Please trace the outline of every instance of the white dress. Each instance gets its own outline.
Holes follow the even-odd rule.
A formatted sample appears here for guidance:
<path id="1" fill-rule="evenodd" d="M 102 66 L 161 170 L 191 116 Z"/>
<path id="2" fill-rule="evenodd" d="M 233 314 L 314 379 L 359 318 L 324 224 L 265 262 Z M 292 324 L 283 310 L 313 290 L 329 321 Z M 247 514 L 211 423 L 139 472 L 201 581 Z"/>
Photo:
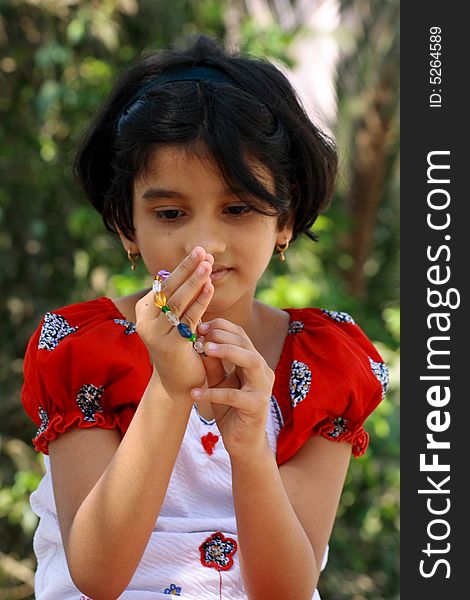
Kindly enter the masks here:
<path id="1" fill-rule="evenodd" d="M 194 405 L 185 434 L 172 474 L 162 508 L 141 561 L 125 592 L 119 596 L 119 600 L 162 600 L 173 595 L 189 600 L 248 600 L 243 587 L 237 552 L 233 550 L 230 540 L 237 540 L 236 520 L 232 496 L 230 459 L 214 421 L 208 422 L 201 417 Z M 74 585 L 69 574 L 62 543 L 53 493 L 49 456 L 44 456 L 46 473 L 38 488 L 31 496 L 31 508 L 41 519 L 35 534 L 33 545 L 38 562 L 35 590 L 36 600 L 88 600 Z M 215 533 L 223 533 L 213 541 L 232 565 L 228 570 L 217 570 L 203 564 L 200 546 Z M 270 446 L 275 453 L 282 418 L 277 401 L 273 396 L 266 429 Z M 204 448 L 200 438 L 209 434 L 209 444 Z M 327 546 L 321 569 L 325 567 L 328 554 Z M 321 600 L 316 590 L 312 600 Z M 209 556 L 211 543 L 209 539 Z"/>

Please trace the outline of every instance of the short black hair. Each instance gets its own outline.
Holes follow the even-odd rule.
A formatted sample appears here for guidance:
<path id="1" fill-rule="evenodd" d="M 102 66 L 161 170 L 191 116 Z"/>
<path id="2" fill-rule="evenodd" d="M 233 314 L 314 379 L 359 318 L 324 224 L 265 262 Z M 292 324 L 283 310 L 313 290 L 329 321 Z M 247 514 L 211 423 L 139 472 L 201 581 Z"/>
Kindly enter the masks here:
<path id="1" fill-rule="evenodd" d="M 205 34 L 196 34 L 174 44 L 169 48 L 147 54 L 128 68 L 117 81 L 103 106 L 83 136 L 74 160 L 74 172 L 88 199 L 102 216 L 106 228 L 116 233 L 118 229 L 130 240 L 134 240 L 135 233 L 132 216 L 133 182 L 144 170 L 148 160 L 158 148 L 177 145 L 200 156 L 208 151 L 216 161 L 225 182 L 245 201 L 264 214 L 278 215 L 280 228 L 284 226 L 290 215 L 295 214 L 292 240 L 302 233 L 317 241 L 317 236 L 310 229 L 321 211 L 327 206 L 332 196 L 337 169 L 337 157 L 334 141 L 312 123 L 295 91 L 283 73 L 267 59 L 261 59 L 225 50 L 219 41 Z M 150 88 L 137 102 L 131 103 L 138 89 L 157 76 L 194 66 L 214 67 L 235 81 L 235 85 L 210 81 L 177 81 Z M 268 168 L 275 180 L 275 195 L 271 194 L 253 174 L 246 162 L 247 158 L 254 158 Z"/>

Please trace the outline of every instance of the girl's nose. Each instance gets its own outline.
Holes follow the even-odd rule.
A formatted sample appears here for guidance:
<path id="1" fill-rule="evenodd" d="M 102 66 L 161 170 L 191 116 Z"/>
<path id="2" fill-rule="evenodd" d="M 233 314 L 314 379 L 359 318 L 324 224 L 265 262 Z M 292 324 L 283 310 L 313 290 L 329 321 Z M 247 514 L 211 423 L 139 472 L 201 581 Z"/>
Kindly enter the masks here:
<path id="1" fill-rule="evenodd" d="M 204 223 L 194 228 L 194 231 L 188 233 L 185 251 L 188 255 L 195 246 L 200 246 L 204 248 L 206 252 L 215 256 L 222 255 L 226 249 L 228 240 L 221 228 L 219 223 L 218 227 L 215 225 L 211 226 L 210 224 Z"/>

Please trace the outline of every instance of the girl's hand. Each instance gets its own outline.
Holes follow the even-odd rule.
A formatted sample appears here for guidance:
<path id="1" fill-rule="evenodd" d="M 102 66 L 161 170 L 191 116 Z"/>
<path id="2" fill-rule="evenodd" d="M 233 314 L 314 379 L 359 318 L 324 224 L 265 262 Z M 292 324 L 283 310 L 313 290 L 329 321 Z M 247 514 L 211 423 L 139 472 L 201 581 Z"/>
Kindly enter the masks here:
<path id="1" fill-rule="evenodd" d="M 208 358 L 203 359 L 206 364 L 209 388 L 192 390 L 192 396 L 197 400 L 211 403 L 213 412 L 226 449 L 232 458 L 241 459 L 251 458 L 255 454 L 264 450 L 267 442 L 265 429 L 274 379 L 274 374 L 242 328 L 224 319 L 219 318 L 204 324 L 207 328 L 199 327 L 198 332 L 205 336 L 205 352 Z M 221 360 L 235 364 L 235 370 L 221 378 Z"/>
<path id="2" fill-rule="evenodd" d="M 203 386 L 206 382 L 206 372 L 201 357 L 194 349 L 190 341 L 182 337 L 177 329 L 154 303 L 154 295 L 152 290 L 136 303 L 136 329 L 148 350 L 158 376 L 170 397 L 186 396 L 190 400 L 190 390 L 196 386 Z M 162 288 L 172 312 L 194 332 L 200 319 L 206 310 L 212 298 L 214 290 L 210 277 L 214 257 L 207 255 L 203 247 L 195 247 L 190 255 L 185 258 L 164 282 Z"/>

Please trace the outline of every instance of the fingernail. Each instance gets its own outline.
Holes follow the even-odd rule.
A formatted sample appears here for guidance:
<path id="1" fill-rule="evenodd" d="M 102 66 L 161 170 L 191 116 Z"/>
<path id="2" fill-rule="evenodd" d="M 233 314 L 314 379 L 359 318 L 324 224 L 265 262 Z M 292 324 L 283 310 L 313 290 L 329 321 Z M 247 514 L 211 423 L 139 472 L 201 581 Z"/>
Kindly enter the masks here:
<path id="1" fill-rule="evenodd" d="M 209 324 L 205 323 L 203 323 L 198 326 L 199 331 L 204 332 L 208 331 L 209 327 Z"/>
<path id="2" fill-rule="evenodd" d="M 206 347 L 208 350 L 212 350 L 212 351 L 217 349 L 219 345 L 212 342 L 207 342 Z"/>
<path id="3" fill-rule="evenodd" d="M 191 256 L 192 260 L 193 259 L 197 258 L 198 254 L 198 249 L 197 247 L 193 249 L 190 256 Z"/>
<path id="4" fill-rule="evenodd" d="M 195 389 L 191 391 L 191 395 L 196 398 L 201 396 L 202 395 L 202 391 L 198 389 Z"/>

